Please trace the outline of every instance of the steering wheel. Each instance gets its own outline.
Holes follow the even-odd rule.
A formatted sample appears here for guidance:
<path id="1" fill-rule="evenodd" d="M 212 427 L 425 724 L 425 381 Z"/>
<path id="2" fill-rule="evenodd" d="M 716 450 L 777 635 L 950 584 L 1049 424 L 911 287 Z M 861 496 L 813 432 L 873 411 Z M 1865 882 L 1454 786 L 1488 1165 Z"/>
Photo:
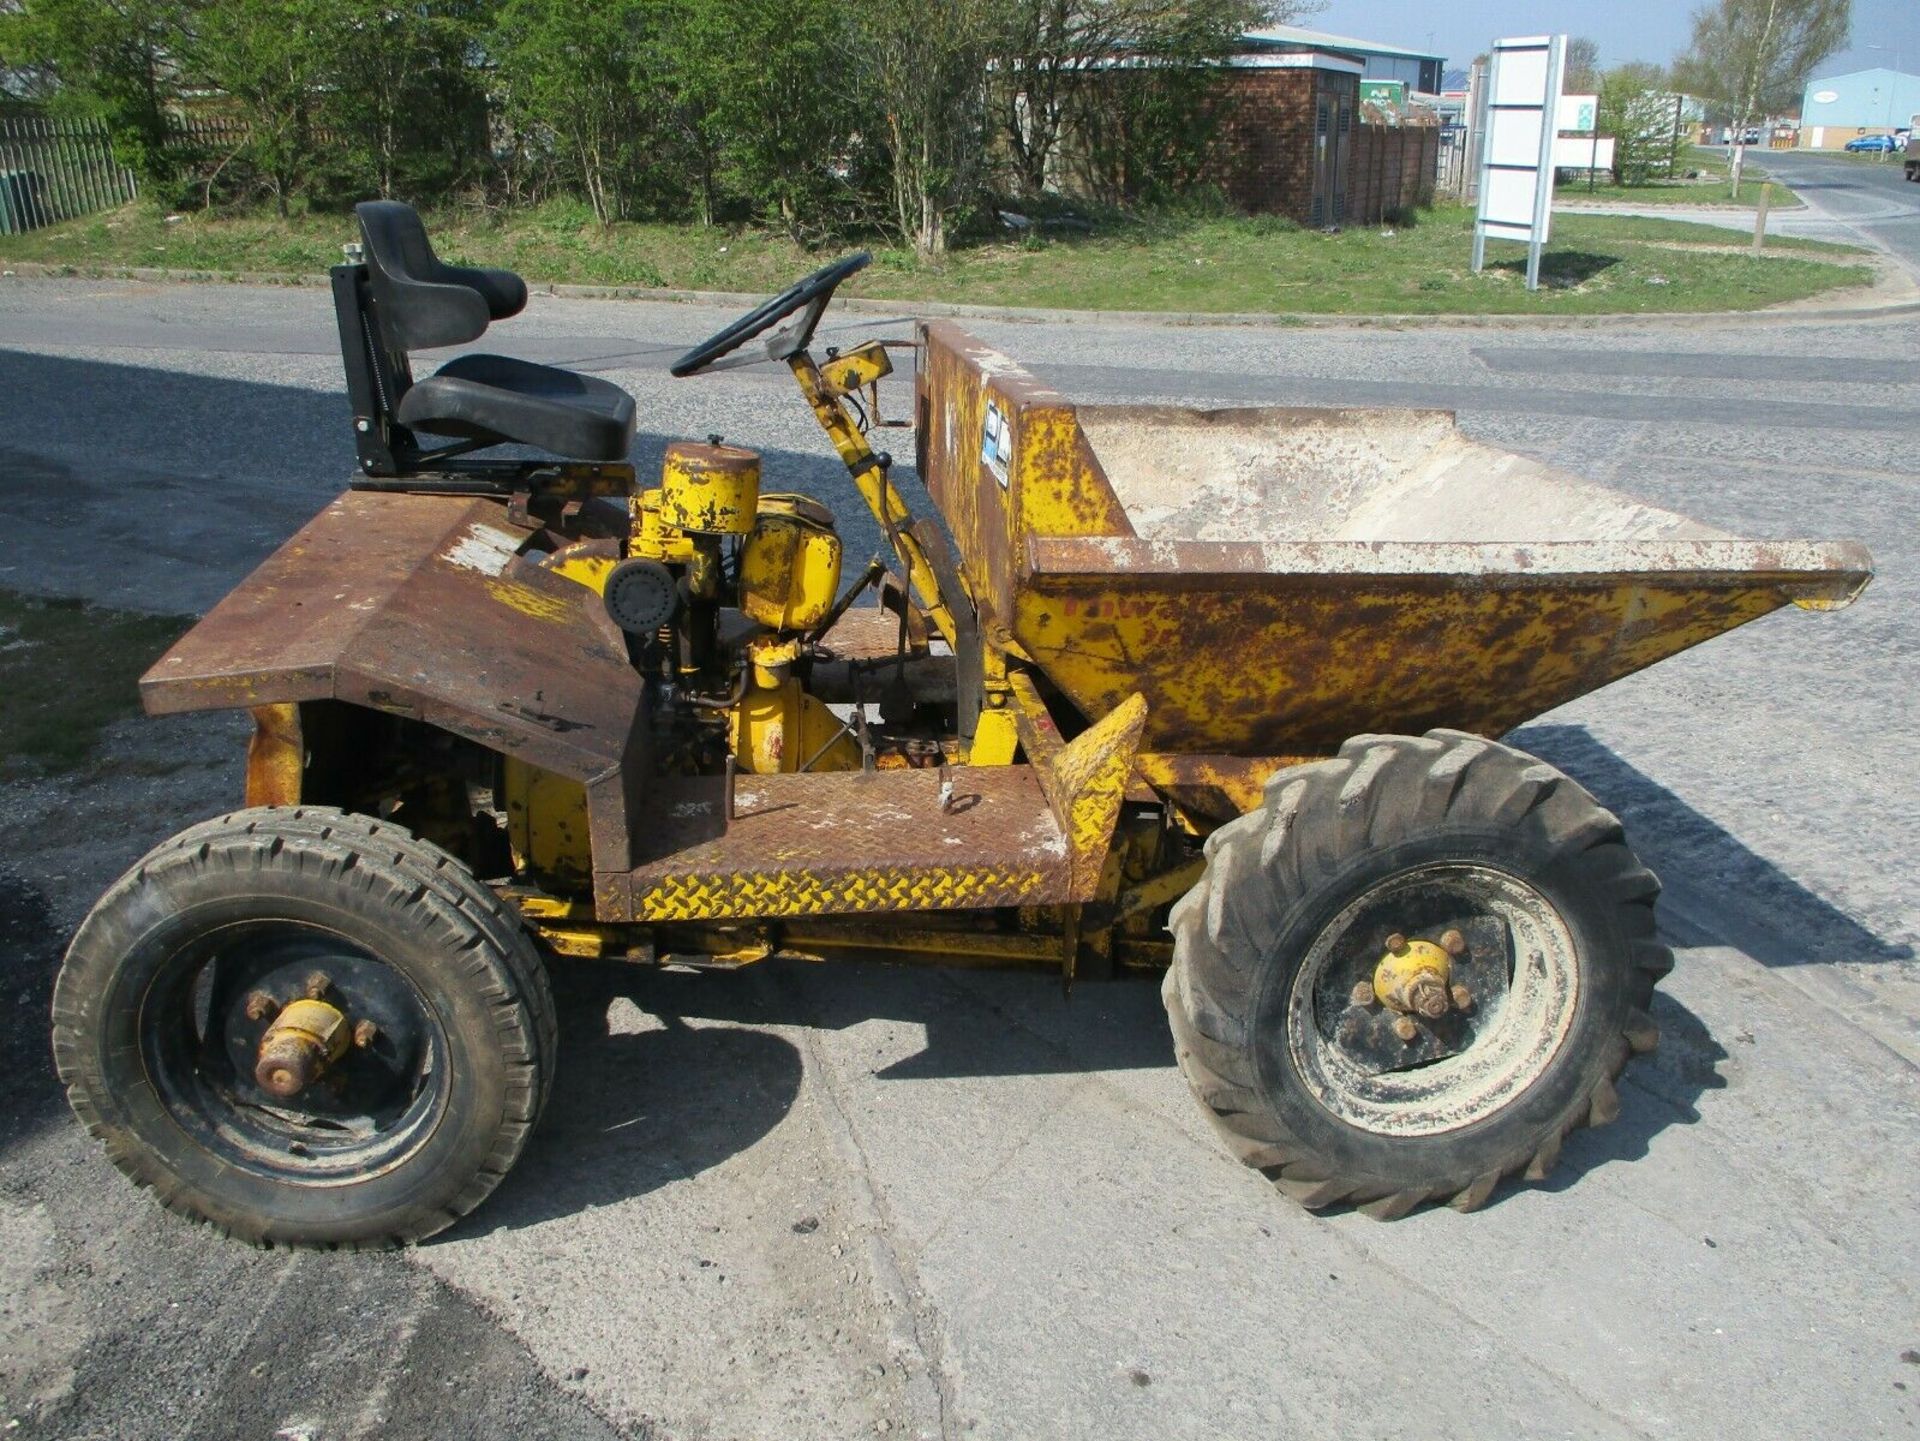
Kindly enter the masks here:
<path id="1" fill-rule="evenodd" d="M 871 253 L 861 250 L 817 270 L 681 356 L 670 368 L 671 376 L 684 377 L 700 373 L 796 312 L 808 311 L 782 350 L 788 355 L 796 353 L 808 344 L 831 296 L 844 281 L 871 263 Z"/>

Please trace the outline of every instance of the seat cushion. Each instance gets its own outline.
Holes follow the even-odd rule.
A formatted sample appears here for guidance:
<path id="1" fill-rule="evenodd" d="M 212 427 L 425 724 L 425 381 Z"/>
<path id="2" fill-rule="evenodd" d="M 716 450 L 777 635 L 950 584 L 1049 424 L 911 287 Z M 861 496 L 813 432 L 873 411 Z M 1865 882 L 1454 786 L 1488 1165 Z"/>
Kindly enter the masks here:
<path id="1" fill-rule="evenodd" d="M 509 357 L 479 354 L 457 357 L 432 376 L 415 382 L 402 397 L 394 413 L 403 425 L 440 435 L 520 443 L 573 459 L 601 461 L 626 460 L 635 430 L 635 403 L 628 393 L 605 380 Z"/>
<path id="2" fill-rule="evenodd" d="M 381 323 L 397 346 L 410 350 L 465 343 L 478 337 L 492 320 L 504 319 L 520 312 L 529 296 L 523 279 L 509 271 L 448 265 L 435 255 L 423 224 L 412 206 L 393 201 L 368 201 L 355 206 L 361 226 L 370 281 Z"/>

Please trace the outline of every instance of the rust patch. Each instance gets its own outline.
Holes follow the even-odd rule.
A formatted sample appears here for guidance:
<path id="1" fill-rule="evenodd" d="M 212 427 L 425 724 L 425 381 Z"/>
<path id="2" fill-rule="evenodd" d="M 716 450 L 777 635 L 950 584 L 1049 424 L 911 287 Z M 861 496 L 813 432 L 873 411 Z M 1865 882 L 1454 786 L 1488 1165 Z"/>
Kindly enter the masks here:
<path id="1" fill-rule="evenodd" d="M 301 799 L 305 757 L 299 706 L 291 702 L 252 708 L 255 731 L 249 742 L 246 765 L 245 802 L 248 806 L 297 806 Z"/>

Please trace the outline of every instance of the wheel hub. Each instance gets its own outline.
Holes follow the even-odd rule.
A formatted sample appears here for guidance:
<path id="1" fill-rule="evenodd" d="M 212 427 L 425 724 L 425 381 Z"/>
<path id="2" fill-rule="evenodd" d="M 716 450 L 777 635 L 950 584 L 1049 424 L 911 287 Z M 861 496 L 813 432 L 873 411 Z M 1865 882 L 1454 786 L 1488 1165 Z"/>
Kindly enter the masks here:
<path id="1" fill-rule="evenodd" d="M 1431 905 L 1425 895 L 1408 895 L 1409 910 L 1397 916 L 1375 916 L 1355 934 L 1350 964 L 1358 974 L 1333 1034 L 1351 1060 L 1369 1072 L 1409 1070 L 1458 1054 L 1472 1045 L 1488 1005 L 1497 1003 L 1504 995 L 1508 953 L 1504 926 L 1497 918 L 1460 909 L 1457 897 L 1446 897 Z M 1373 926 L 1396 920 L 1410 923 L 1383 932 Z M 1371 932 L 1375 949 L 1365 949 L 1361 936 Z"/>
<path id="2" fill-rule="evenodd" d="M 1372 991 L 1380 1004 L 1403 1014 L 1415 1014 L 1433 1021 L 1446 1015 L 1451 1006 L 1451 957 L 1466 948 L 1461 932 L 1449 929 L 1442 940 L 1453 942 L 1452 947 L 1426 939 L 1408 940 L 1404 934 L 1396 932 L 1388 938 L 1387 948 L 1373 970 Z"/>
<path id="3" fill-rule="evenodd" d="M 344 1056 L 353 1042 L 346 1014 L 324 1000 L 302 997 L 282 1008 L 261 1036 L 253 1077 L 262 1088 L 283 1100 L 296 1097 L 323 1074 L 326 1068 Z"/>
<path id="4" fill-rule="evenodd" d="M 1301 963 L 1289 1012 L 1290 1046 L 1303 1081 L 1327 1109 L 1346 1121 L 1385 1134 L 1420 1134 L 1455 1128 L 1494 1107 L 1552 1054 L 1571 1019 L 1577 988 L 1572 969 L 1572 943 L 1554 908 L 1536 888 L 1508 873 L 1471 863 L 1441 862 L 1402 872 L 1359 896 L 1321 931 Z"/>

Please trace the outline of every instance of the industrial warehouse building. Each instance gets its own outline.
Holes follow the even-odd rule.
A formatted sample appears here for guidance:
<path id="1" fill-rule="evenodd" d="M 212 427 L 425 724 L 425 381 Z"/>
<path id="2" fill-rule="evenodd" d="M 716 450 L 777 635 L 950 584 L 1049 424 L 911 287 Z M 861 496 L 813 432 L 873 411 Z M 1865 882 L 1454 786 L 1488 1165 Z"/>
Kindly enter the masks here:
<path id="1" fill-rule="evenodd" d="M 1410 94 L 1435 95 L 1440 91 L 1445 67 L 1445 56 L 1287 25 L 1275 25 L 1248 32 L 1244 37 L 1250 51 L 1267 53 L 1286 52 L 1304 54 L 1332 52 L 1355 58 L 1361 63 L 1361 78 L 1370 81 L 1391 81 L 1401 83 Z"/>
<path id="2" fill-rule="evenodd" d="M 1882 67 L 1811 80 L 1803 97 L 1799 143 L 1804 148 L 1835 150 L 1862 136 L 1895 133 L 1910 128 L 1920 109 L 1920 76 Z"/>

